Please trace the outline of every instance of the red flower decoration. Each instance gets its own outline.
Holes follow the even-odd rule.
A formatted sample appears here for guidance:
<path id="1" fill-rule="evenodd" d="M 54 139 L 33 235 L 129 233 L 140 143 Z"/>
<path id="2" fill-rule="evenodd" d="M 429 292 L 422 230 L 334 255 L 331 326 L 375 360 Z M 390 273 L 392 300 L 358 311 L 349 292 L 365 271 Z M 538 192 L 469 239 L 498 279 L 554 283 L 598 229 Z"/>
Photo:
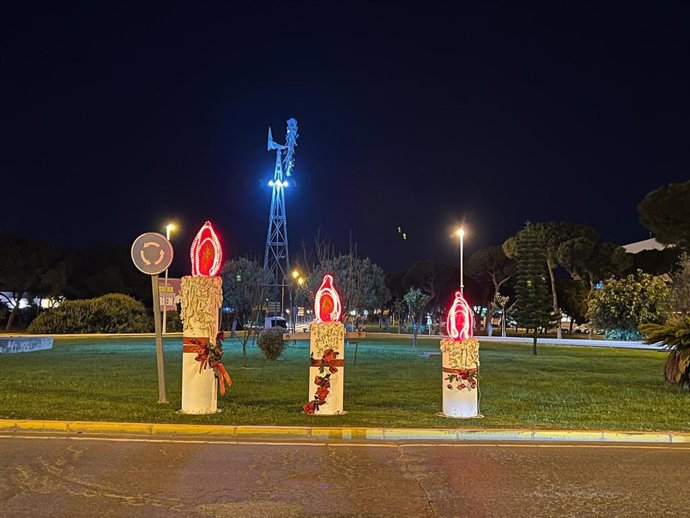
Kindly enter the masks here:
<path id="1" fill-rule="evenodd" d="M 319 404 L 323 404 L 325 401 L 329 393 L 329 389 L 324 386 L 320 386 L 317 390 L 316 392 L 316 396 L 319 400 Z"/>

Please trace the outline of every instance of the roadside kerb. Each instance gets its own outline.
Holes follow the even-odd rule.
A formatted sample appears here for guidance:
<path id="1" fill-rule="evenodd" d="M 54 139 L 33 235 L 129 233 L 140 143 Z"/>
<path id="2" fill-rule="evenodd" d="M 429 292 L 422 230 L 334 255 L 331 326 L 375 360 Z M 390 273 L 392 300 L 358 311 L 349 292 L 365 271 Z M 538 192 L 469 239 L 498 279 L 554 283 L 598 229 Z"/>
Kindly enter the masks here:
<path id="1" fill-rule="evenodd" d="M 667 444 L 690 443 L 690 433 L 669 432 L 621 431 L 597 430 L 550 430 L 492 429 L 450 429 L 335 427 L 263 426 L 240 426 L 157 423 L 132 423 L 76 421 L 28 420 L 0 419 L 0 432 L 52 432 L 98 434 L 128 434 L 158 436 L 203 436 L 244 440 L 257 439 L 323 441 L 431 441 L 435 442 L 464 441 L 492 442 L 496 441 L 575 442 L 663 443 Z"/>

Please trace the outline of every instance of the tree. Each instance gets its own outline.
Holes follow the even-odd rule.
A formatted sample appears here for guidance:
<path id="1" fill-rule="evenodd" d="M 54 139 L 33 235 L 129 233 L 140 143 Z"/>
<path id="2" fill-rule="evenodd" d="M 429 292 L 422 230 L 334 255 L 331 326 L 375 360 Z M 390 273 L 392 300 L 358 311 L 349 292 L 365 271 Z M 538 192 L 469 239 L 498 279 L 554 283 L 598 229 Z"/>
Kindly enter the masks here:
<path id="1" fill-rule="evenodd" d="M 500 288 L 514 276 L 515 272 L 515 266 L 514 261 L 505 254 L 501 246 L 493 246 L 488 248 L 479 250 L 474 253 L 467 262 L 466 271 L 469 276 L 479 281 L 484 280 L 490 280 L 492 287 L 488 296 L 488 303 L 487 314 L 489 323 L 494 311 L 496 296 L 500 294 Z"/>
<path id="2" fill-rule="evenodd" d="M 152 299 L 150 280 L 148 276 L 144 275 L 133 265 L 129 247 L 125 246 L 100 245 L 73 250 L 66 252 L 66 274 L 65 297 L 69 299 L 85 299 L 97 297 L 109 293 L 124 293 L 144 302 L 150 306 Z"/>
<path id="3" fill-rule="evenodd" d="M 538 228 L 528 222 L 518 235 L 514 243 L 514 255 L 516 262 L 516 301 L 514 307 L 514 317 L 519 326 L 524 327 L 528 333 L 530 329 L 534 329 L 533 344 L 533 354 L 537 356 L 537 332 L 540 327 L 548 328 L 552 322 L 552 317 L 550 307 L 550 299 L 545 278 L 546 253 L 541 245 L 541 237 Z"/>
<path id="4" fill-rule="evenodd" d="M 559 248 L 563 243 L 576 238 L 584 238 L 593 241 L 598 239 L 597 233 L 592 228 L 582 225 L 564 222 L 548 222 L 535 224 L 540 235 L 542 243 L 544 247 L 547 270 L 549 275 L 553 302 L 553 313 L 558 320 L 557 327 L 557 339 L 562 338 L 562 334 L 560 316 L 560 306 L 558 302 L 558 293 L 555 272 L 556 267 L 559 266 L 558 255 Z"/>
<path id="5" fill-rule="evenodd" d="M 424 316 L 426 307 L 429 301 L 430 297 L 419 289 L 411 287 L 404 297 L 405 302 L 409 312 L 409 316 L 413 325 L 413 348 L 416 348 L 417 335 Z"/>
<path id="6" fill-rule="evenodd" d="M 588 305 L 589 316 L 596 327 L 604 332 L 607 338 L 627 340 L 634 340 L 642 338 L 639 329 L 642 324 L 652 323 L 661 324 L 666 321 L 669 310 L 669 297 L 670 291 L 666 282 L 660 277 L 655 277 L 638 270 L 637 272 L 620 279 L 609 279 L 604 282 L 602 288 L 595 291 Z"/>
<path id="7" fill-rule="evenodd" d="M 679 247 L 669 247 L 661 250 L 654 249 L 648 250 L 643 250 L 634 254 L 628 254 L 631 260 L 631 265 L 625 273 L 633 273 L 639 269 L 652 275 L 662 275 L 671 273 L 674 268 L 678 263 L 683 252 Z"/>
<path id="8" fill-rule="evenodd" d="M 257 261 L 243 257 L 228 261 L 224 265 L 221 273 L 223 285 L 223 305 L 232 307 L 234 315 L 232 326 L 232 334 L 234 337 L 237 324 L 246 329 L 253 316 L 254 309 L 260 302 L 262 287 L 265 283 L 265 273 Z M 249 333 L 245 332 L 242 339 L 243 359 L 243 368 L 247 365 L 246 347 L 249 339 Z"/>
<path id="9" fill-rule="evenodd" d="M 316 291 L 320 286 L 324 275 L 328 273 L 333 274 L 340 294 L 343 313 L 347 315 L 352 310 L 359 312 L 365 309 L 379 309 L 390 299 L 390 293 L 385 284 L 384 271 L 368 258 L 361 259 L 357 256 L 356 250 L 352 250 L 347 254 L 343 254 L 330 258 L 325 258 L 312 268 L 308 280 L 312 301 Z"/>
<path id="10" fill-rule="evenodd" d="M 543 250 L 547 272 L 549 276 L 553 313 L 558 319 L 557 338 L 561 339 L 562 335 L 560 323 L 560 309 L 558 301 L 558 294 L 555 270 L 560 265 L 558 252 L 561 245 L 566 242 L 578 238 L 584 238 L 594 243 L 599 239 L 596 231 L 588 226 L 565 222 L 545 222 L 532 224 L 538 236 L 534 244 Z M 503 249 L 510 258 L 515 252 L 517 235 L 504 242 Z"/>
<path id="11" fill-rule="evenodd" d="M 637 209 L 640 216 L 640 222 L 655 234 L 656 239 L 663 244 L 676 245 L 684 249 L 690 247 L 690 196 L 690 181 L 674 183 L 660 187 L 646 195 L 644 199 L 638 204 Z"/>
<path id="12" fill-rule="evenodd" d="M 12 308 L 6 326 L 6 330 L 10 330 L 19 311 L 19 304 L 22 298 L 26 296 L 58 295 L 61 288 L 60 279 L 65 277 L 59 273 L 64 267 L 61 262 L 62 254 L 58 248 L 43 242 L 26 239 L 3 232 L 0 236 L 0 290 L 10 292 L 11 296 L 2 296 L 7 300 L 8 306 Z"/>
<path id="13" fill-rule="evenodd" d="M 447 265 L 434 263 L 431 261 L 420 261 L 413 264 L 412 266 L 403 277 L 403 286 L 408 292 L 412 288 L 418 288 L 428 295 L 427 306 L 438 305 L 443 300 L 447 298 L 449 299 L 457 288 L 457 271 L 454 267 Z"/>
<path id="14" fill-rule="evenodd" d="M 671 301 L 673 311 L 686 315 L 690 315 L 690 255 L 684 253 L 679 261 L 677 270 L 673 273 L 671 283 Z"/>
<path id="15" fill-rule="evenodd" d="M 585 305 L 591 297 L 596 285 L 601 281 L 612 276 L 621 276 L 632 265 L 632 259 L 622 246 L 613 243 L 596 241 L 591 237 L 577 237 L 564 242 L 558 247 L 557 255 L 559 264 L 569 272 L 573 280 L 587 283 L 588 289 L 586 296 Z M 572 303 L 576 302 L 571 298 L 571 310 L 579 313 L 579 308 L 573 308 Z M 593 331 L 590 326 L 590 337 Z"/>
<path id="16" fill-rule="evenodd" d="M 225 262 L 221 272 L 223 287 L 223 305 L 230 307 L 234 315 L 232 330 L 233 335 L 238 323 L 242 328 L 251 320 L 253 309 L 257 304 L 264 278 L 262 268 L 257 261 L 242 257 Z"/>
<path id="17" fill-rule="evenodd" d="M 669 352 L 666 359 L 664 376 L 667 382 L 676 384 L 686 389 L 690 389 L 690 316 L 684 315 L 675 317 L 665 324 L 641 324 L 640 329 L 645 336 L 645 342 L 649 344 L 662 343 Z"/>
<path id="18" fill-rule="evenodd" d="M 569 331 L 572 335 L 573 327 L 573 323 L 582 324 L 588 322 L 587 311 L 589 294 L 589 290 L 580 280 L 566 279 L 560 281 L 558 285 L 560 308 L 571 318 Z"/>

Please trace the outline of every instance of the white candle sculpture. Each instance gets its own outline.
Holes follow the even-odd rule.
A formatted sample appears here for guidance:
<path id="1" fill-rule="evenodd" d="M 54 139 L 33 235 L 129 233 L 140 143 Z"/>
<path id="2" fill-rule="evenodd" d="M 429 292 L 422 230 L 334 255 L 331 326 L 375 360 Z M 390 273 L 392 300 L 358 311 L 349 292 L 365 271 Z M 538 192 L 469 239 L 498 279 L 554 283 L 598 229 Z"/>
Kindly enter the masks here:
<path id="1" fill-rule="evenodd" d="M 343 323 L 339 321 L 341 313 L 341 305 L 339 296 L 333 285 L 333 276 L 325 275 L 321 286 L 317 292 L 315 298 L 314 311 L 316 319 L 310 324 L 310 357 L 309 380 L 309 400 L 303 407 L 303 411 L 308 414 L 323 415 L 330 415 L 343 414 L 344 364 L 344 345 L 345 329 Z"/>
<path id="2" fill-rule="evenodd" d="M 181 319 L 183 323 L 182 394 L 181 413 L 192 414 L 208 414 L 217 412 L 217 391 L 220 387 L 221 396 L 225 394 L 225 384 L 231 385 L 231 379 L 221 360 L 223 354 L 221 340 L 223 336 L 218 333 L 219 325 L 219 312 L 222 302 L 222 280 L 218 275 L 222 262 L 222 252 L 218 238 L 210 223 L 206 222 L 193 241 L 190 252 L 192 264 L 192 276 L 184 276 L 181 281 Z"/>
<path id="3" fill-rule="evenodd" d="M 447 328 L 449 337 L 441 340 L 440 346 L 442 353 L 442 374 L 443 416 L 454 418 L 463 418 L 480 417 L 478 405 L 478 384 L 477 379 L 479 364 L 479 343 L 477 339 L 472 337 L 473 323 L 472 311 L 458 290 L 447 317 Z"/>

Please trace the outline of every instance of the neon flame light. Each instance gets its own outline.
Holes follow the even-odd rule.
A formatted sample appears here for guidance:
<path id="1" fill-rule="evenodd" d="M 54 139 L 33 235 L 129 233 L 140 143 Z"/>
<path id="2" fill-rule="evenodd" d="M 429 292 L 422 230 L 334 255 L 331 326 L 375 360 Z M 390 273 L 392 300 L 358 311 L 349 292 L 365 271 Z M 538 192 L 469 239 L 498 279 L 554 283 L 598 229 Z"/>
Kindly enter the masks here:
<path id="1" fill-rule="evenodd" d="M 222 261 L 222 250 L 218 238 L 209 221 L 207 221 L 202 227 L 194 239 L 190 250 L 190 254 L 192 266 L 192 276 L 215 276 L 219 273 Z"/>
<path id="2" fill-rule="evenodd" d="M 340 298 L 333 286 L 333 277 L 329 274 L 325 274 L 322 284 L 316 294 L 315 299 L 314 311 L 318 321 L 329 322 L 339 321 L 341 314 L 341 307 Z"/>
<path id="3" fill-rule="evenodd" d="M 447 328 L 449 336 L 454 340 L 458 341 L 471 338 L 473 329 L 473 315 L 469 306 L 463 297 L 460 291 L 456 292 L 454 301 L 447 315 Z"/>

